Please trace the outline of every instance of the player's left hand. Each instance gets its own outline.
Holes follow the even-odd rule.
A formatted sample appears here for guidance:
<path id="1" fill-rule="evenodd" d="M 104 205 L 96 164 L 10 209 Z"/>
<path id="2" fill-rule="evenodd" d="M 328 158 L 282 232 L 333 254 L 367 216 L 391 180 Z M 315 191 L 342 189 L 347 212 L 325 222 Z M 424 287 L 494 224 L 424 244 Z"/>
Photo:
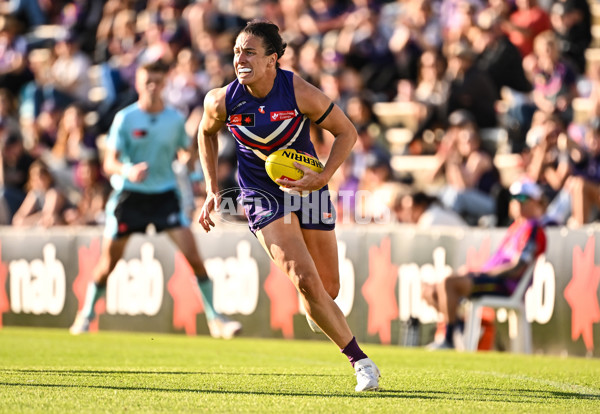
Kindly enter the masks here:
<path id="1" fill-rule="evenodd" d="M 294 162 L 294 166 L 304 172 L 304 176 L 299 180 L 279 179 L 275 180 L 280 185 L 280 189 L 285 192 L 290 194 L 306 196 L 311 192 L 319 189 L 326 185 L 327 181 L 322 173 L 317 173 L 310 168 L 296 162 Z"/>

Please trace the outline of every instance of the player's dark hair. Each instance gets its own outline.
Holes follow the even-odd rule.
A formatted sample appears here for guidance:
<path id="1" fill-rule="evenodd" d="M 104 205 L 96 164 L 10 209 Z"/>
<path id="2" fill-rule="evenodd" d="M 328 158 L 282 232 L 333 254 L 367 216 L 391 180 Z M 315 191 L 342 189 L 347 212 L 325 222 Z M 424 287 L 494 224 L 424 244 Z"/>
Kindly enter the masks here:
<path id="1" fill-rule="evenodd" d="M 244 33 L 259 37 L 262 39 L 266 55 L 277 54 L 277 59 L 281 58 L 285 52 L 287 45 L 283 40 L 279 32 L 278 26 L 267 20 L 255 19 L 248 22 L 244 29 L 243 28 L 240 34 Z M 279 63 L 277 61 L 277 67 L 279 67 Z"/>

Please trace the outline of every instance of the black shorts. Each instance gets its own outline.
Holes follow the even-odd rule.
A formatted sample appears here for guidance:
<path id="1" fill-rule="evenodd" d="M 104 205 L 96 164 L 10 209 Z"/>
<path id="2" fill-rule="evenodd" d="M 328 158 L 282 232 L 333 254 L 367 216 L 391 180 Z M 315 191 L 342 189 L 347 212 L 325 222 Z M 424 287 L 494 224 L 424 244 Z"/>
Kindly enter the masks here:
<path id="1" fill-rule="evenodd" d="M 473 290 L 469 297 L 476 298 L 485 295 L 502 296 L 507 297 L 512 294 L 506 285 L 504 278 L 491 276 L 484 273 L 469 273 L 468 276 L 473 282 Z"/>
<path id="2" fill-rule="evenodd" d="M 161 193 L 149 194 L 128 191 L 114 192 L 107 204 L 107 216 L 105 232 L 105 236 L 116 238 L 138 232 L 145 232 L 148 226 L 152 223 L 158 232 L 188 225 L 188 220 L 186 220 L 181 210 L 179 198 L 175 190 L 171 190 Z"/>

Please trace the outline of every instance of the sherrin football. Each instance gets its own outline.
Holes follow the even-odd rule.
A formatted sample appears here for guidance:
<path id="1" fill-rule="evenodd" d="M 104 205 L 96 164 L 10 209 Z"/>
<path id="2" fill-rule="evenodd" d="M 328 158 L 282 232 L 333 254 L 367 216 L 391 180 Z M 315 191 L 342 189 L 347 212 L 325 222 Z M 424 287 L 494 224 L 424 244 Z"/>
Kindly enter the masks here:
<path id="1" fill-rule="evenodd" d="M 318 173 L 323 172 L 323 164 L 315 157 L 309 154 L 291 149 L 281 149 L 270 154 L 265 161 L 265 169 L 270 178 L 275 182 L 276 179 L 285 178 L 291 180 L 300 180 L 303 176 L 304 172 L 294 166 L 294 161 L 309 168 Z"/>

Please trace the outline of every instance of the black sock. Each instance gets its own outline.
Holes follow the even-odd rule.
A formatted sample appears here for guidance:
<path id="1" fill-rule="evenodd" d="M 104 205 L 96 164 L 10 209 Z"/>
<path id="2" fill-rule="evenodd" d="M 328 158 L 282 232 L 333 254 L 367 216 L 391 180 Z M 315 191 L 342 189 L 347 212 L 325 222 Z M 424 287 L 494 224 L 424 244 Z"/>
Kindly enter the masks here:
<path id="1" fill-rule="evenodd" d="M 462 333 L 464 332 L 465 324 L 465 323 L 464 319 L 458 319 L 456 322 L 456 328 Z"/>
<path id="2" fill-rule="evenodd" d="M 447 323 L 446 328 L 445 338 L 446 342 L 452 346 L 454 346 L 453 337 L 454 330 L 456 326 L 456 323 Z"/>

